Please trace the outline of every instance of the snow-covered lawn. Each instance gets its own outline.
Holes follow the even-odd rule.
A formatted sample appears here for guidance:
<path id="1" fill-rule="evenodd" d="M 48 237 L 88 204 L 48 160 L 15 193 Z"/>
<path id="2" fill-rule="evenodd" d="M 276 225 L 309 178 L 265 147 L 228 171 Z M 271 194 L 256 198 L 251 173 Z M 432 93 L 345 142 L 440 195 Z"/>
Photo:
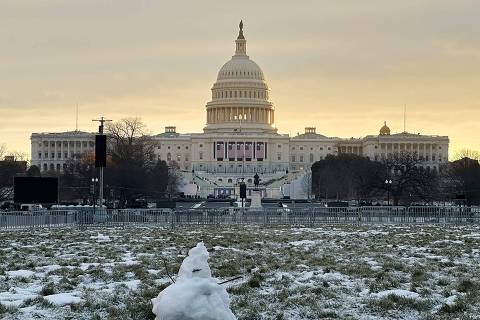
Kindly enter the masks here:
<path id="1" fill-rule="evenodd" d="M 164 266 L 172 276 L 176 274 L 189 249 L 203 240 L 210 253 L 210 267 L 218 282 L 239 276 L 244 278 L 224 284 L 230 294 L 232 310 L 238 319 L 317 319 L 322 318 L 361 319 L 475 319 L 480 313 L 480 226 L 429 226 L 377 225 L 365 226 L 341 225 L 327 226 L 317 228 L 262 228 L 257 226 L 209 227 L 203 226 L 177 229 L 138 227 L 124 228 L 92 228 L 84 230 L 73 228 L 0 231 L 0 319 L 153 319 L 151 299 L 171 283 Z"/>

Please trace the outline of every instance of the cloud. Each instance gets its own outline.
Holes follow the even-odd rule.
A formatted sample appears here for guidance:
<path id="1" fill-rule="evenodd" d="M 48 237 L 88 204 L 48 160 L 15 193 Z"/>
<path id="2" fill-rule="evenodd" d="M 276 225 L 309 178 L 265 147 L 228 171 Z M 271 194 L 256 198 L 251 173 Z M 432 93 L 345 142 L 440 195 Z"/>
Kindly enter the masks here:
<path id="1" fill-rule="evenodd" d="M 271 95 L 276 105 L 278 126 L 281 132 L 302 132 L 305 125 L 316 125 L 318 131 L 327 135 L 349 137 L 375 133 L 385 119 L 401 131 L 403 103 L 409 105 L 409 122 L 413 130 L 451 136 L 452 147 L 463 146 L 480 149 L 479 143 L 470 133 L 480 130 L 473 119 L 479 117 L 480 31 L 480 2 L 471 0 L 341 1 L 304 1 L 300 2 L 247 0 L 230 3 L 212 0 L 185 2 L 163 1 L 61 1 L 7 0 L 0 3 L 0 29 L 2 60 L 0 67 L 0 136 L 6 143 L 29 150 L 29 134 L 34 131 L 70 130 L 75 124 L 75 105 L 79 103 L 82 129 L 95 129 L 90 120 L 101 114 L 117 119 L 128 116 L 142 116 L 153 132 L 163 131 L 163 126 L 175 123 L 181 132 L 199 132 L 204 127 L 204 105 L 210 98 L 210 89 L 222 64 L 233 54 L 238 21 L 244 18 L 249 56 L 262 67 L 272 90 Z"/>

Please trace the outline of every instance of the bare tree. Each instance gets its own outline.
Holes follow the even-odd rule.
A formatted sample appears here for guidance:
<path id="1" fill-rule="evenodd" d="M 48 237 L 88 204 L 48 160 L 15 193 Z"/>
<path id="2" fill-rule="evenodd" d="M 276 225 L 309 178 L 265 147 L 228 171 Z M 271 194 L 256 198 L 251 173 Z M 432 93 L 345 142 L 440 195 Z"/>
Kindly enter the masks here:
<path id="1" fill-rule="evenodd" d="M 182 183 L 182 178 L 177 169 L 168 169 L 168 182 L 166 191 L 169 197 L 175 196 L 177 194 Z"/>
<path id="2" fill-rule="evenodd" d="M 13 191 L 13 182 L 14 178 L 17 174 L 21 174 L 25 173 L 26 169 L 27 169 L 25 161 L 0 161 L 0 202 L 11 198 Z"/>
<path id="3" fill-rule="evenodd" d="M 454 160 L 459 160 L 465 158 L 467 158 L 475 160 L 480 161 L 480 152 L 475 150 L 469 149 L 462 149 L 457 152 L 456 152 L 454 156 Z"/>
<path id="4" fill-rule="evenodd" d="M 3 160 L 4 156 L 7 154 L 7 150 L 6 145 L 2 143 L 1 145 L 0 143 L 0 160 Z"/>
<path id="5" fill-rule="evenodd" d="M 115 122 L 107 123 L 107 132 L 108 136 L 111 141 L 109 145 L 109 152 L 114 162 L 125 162 L 133 164 L 138 164 L 147 167 L 155 166 L 154 151 L 155 144 L 148 132 L 145 125 L 140 118 L 128 118 Z"/>
<path id="6" fill-rule="evenodd" d="M 8 149 L 4 143 L 0 144 L 0 160 L 3 160 L 5 156 L 10 156 L 14 157 L 14 160 L 17 161 L 28 161 L 29 159 L 29 154 L 26 152 L 21 151 L 17 151 L 13 150 L 14 151 L 8 150 Z"/>
<path id="7" fill-rule="evenodd" d="M 122 203 L 134 201 L 139 198 L 160 198 L 168 194 L 173 194 L 177 192 L 179 180 L 173 169 L 170 169 L 164 161 L 158 161 L 155 157 L 155 140 L 149 135 L 145 125 L 139 118 L 129 118 L 108 124 L 106 132 L 109 139 L 108 148 L 108 170 L 105 171 L 106 184 L 120 196 Z"/>
<path id="8" fill-rule="evenodd" d="M 13 197 L 13 187 L 0 187 L 0 201 L 4 201 L 9 200 Z"/>
<path id="9" fill-rule="evenodd" d="M 383 161 L 386 171 L 386 179 L 392 180 L 392 185 L 384 185 L 385 188 L 390 188 L 391 194 L 393 198 L 394 205 L 398 205 L 401 201 L 405 203 L 409 203 L 415 200 L 429 201 L 434 199 L 436 194 L 435 189 L 438 185 L 438 177 L 434 172 L 423 168 L 421 159 L 414 152 L 401 152 L 392 154 Z"/>

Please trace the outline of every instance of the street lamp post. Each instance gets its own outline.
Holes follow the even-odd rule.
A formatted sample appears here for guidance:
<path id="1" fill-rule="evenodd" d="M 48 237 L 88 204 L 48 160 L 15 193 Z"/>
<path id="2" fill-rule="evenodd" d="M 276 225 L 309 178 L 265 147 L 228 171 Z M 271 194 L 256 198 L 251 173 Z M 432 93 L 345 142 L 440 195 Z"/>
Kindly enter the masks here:
<path id="1" fill-rule="evenodd" d="M 387 204 L 389 207 L 390 203 L 390 189 L 393 182 L 392 181 L 392 180 L 387 178 L 385 181 L 385 184 L 387 188 Z"/>
<path id="2" fill-rule="evenodd" d="M 242 188 L 242 184 L 244 184 L 245 163 L 245 157 L 246 143 L 244 139 L 242 139 L 243 143 L 242 142 L 243 147 L 242 162 L 242 175 L 240 184 L 240 188 Z M 239 121 L 239 133 L 241 136 L 242 132 L 242 120 L 246 120 L 247 119 L 247 115 L 245 114 L 234 115 L 234 119 Z M 242 210 L 244 206 L 244 200 L 241 196 L 242 206 Z M 237 158 L 238 160 L 238 155 Z"/>
<path id="3" fill-rule="evenodd" d="M 96 207 L 96 183 L 98 183 L 99 179 L 97 178 L 92 178 L 91 181 L 92 183 L 91 188 L 93 199 L 93 215 L 95 215 Z"/>
<path id="4" fill-rule="evenodd" d="M 101 165 L 103 166 L 99 166 L 100 180 L 99 179 L 100 184 L 99 193 L 99 200 L 101 208 L 103 208 L 104 188 L 104 170 L 105 164 Z M 91 120 L 95 122 L 100 122 L 99 130 L 98 134 L 100 135 L 104 135 L 104 126 L 105 122 L 110 122 L 113 120 L 107 120 L 106 118 L 105 120 L 103 116 L 99 119 L 97 119 Z M 105 143 L 105 153 L 107 148 Z M 95 158 L 99 155 L 95 154 Z M 106 142 L 106 137 L 105 140 Z"/>

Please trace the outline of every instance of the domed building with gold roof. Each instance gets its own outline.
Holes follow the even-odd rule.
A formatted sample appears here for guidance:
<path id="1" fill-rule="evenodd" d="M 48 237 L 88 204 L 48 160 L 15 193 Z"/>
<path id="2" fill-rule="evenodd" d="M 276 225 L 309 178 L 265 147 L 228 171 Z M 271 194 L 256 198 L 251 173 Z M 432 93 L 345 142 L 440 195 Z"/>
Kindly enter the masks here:
<path id="1" fill-rule="evenodd" d="M 383 136 L 386 135 L 390 135 L 390 129 L 387 125 L 385 120 L 384 125 L 385 126 L 382 126 L 380 130 L 379 135 Z"/>
<path id="2" fill-rule="evenodd" d="M 448 161 L 449 137 L 414 134 L 405 132 L 393 134 L 385 122 L 377 135 L 346 139 L 327 136 L 317 133 L 315 127 L 306 127 L 304 133 L 292 137 L 287 134 L 280 134 L 275 125 L 275 108 L 269 94 L 270 90 L 263 71 L 247 54 L 247 43 L 243 31 L 243 23 L 240 21 L 238 37 L 235 41 L 235 53 L 221 68 L 211 89 L 211 100 L 206 103 L 206 113 L 205 126 L 202 133 L 178 133 L 175 126 L 165 126 L 165 132 L 154 136 L 157 145 L 156 152 L 157 158 L 179 168 L 188 183 L 196 183 L 200 196 L 215 195 L 231 195 L 237 192 L 235 186 L 239 180 L 243 179 L 252 187 L 253 175 L 257 173 L 261 176 L 264 196 L 277 197 L 285 196 L 284 185 L 295 185 L 313 163 L 323 159 L 329 154 L 350 153 L 368 157 L 379 162 L 395 152 L 416 152 L 427 169 L 438 170 L 439 165 Z M 40 169 L 53 167 L 61 169 L 68 159 L 69 150 L 63 150 L 62 144 L 68 147 L 70 135 L 59 133 L 33 133 L 31 137 L 32 153 L 32 165 L 37 165 Z M 300 187 L 292 188 L 296 190 L 303 189 Z"/>

